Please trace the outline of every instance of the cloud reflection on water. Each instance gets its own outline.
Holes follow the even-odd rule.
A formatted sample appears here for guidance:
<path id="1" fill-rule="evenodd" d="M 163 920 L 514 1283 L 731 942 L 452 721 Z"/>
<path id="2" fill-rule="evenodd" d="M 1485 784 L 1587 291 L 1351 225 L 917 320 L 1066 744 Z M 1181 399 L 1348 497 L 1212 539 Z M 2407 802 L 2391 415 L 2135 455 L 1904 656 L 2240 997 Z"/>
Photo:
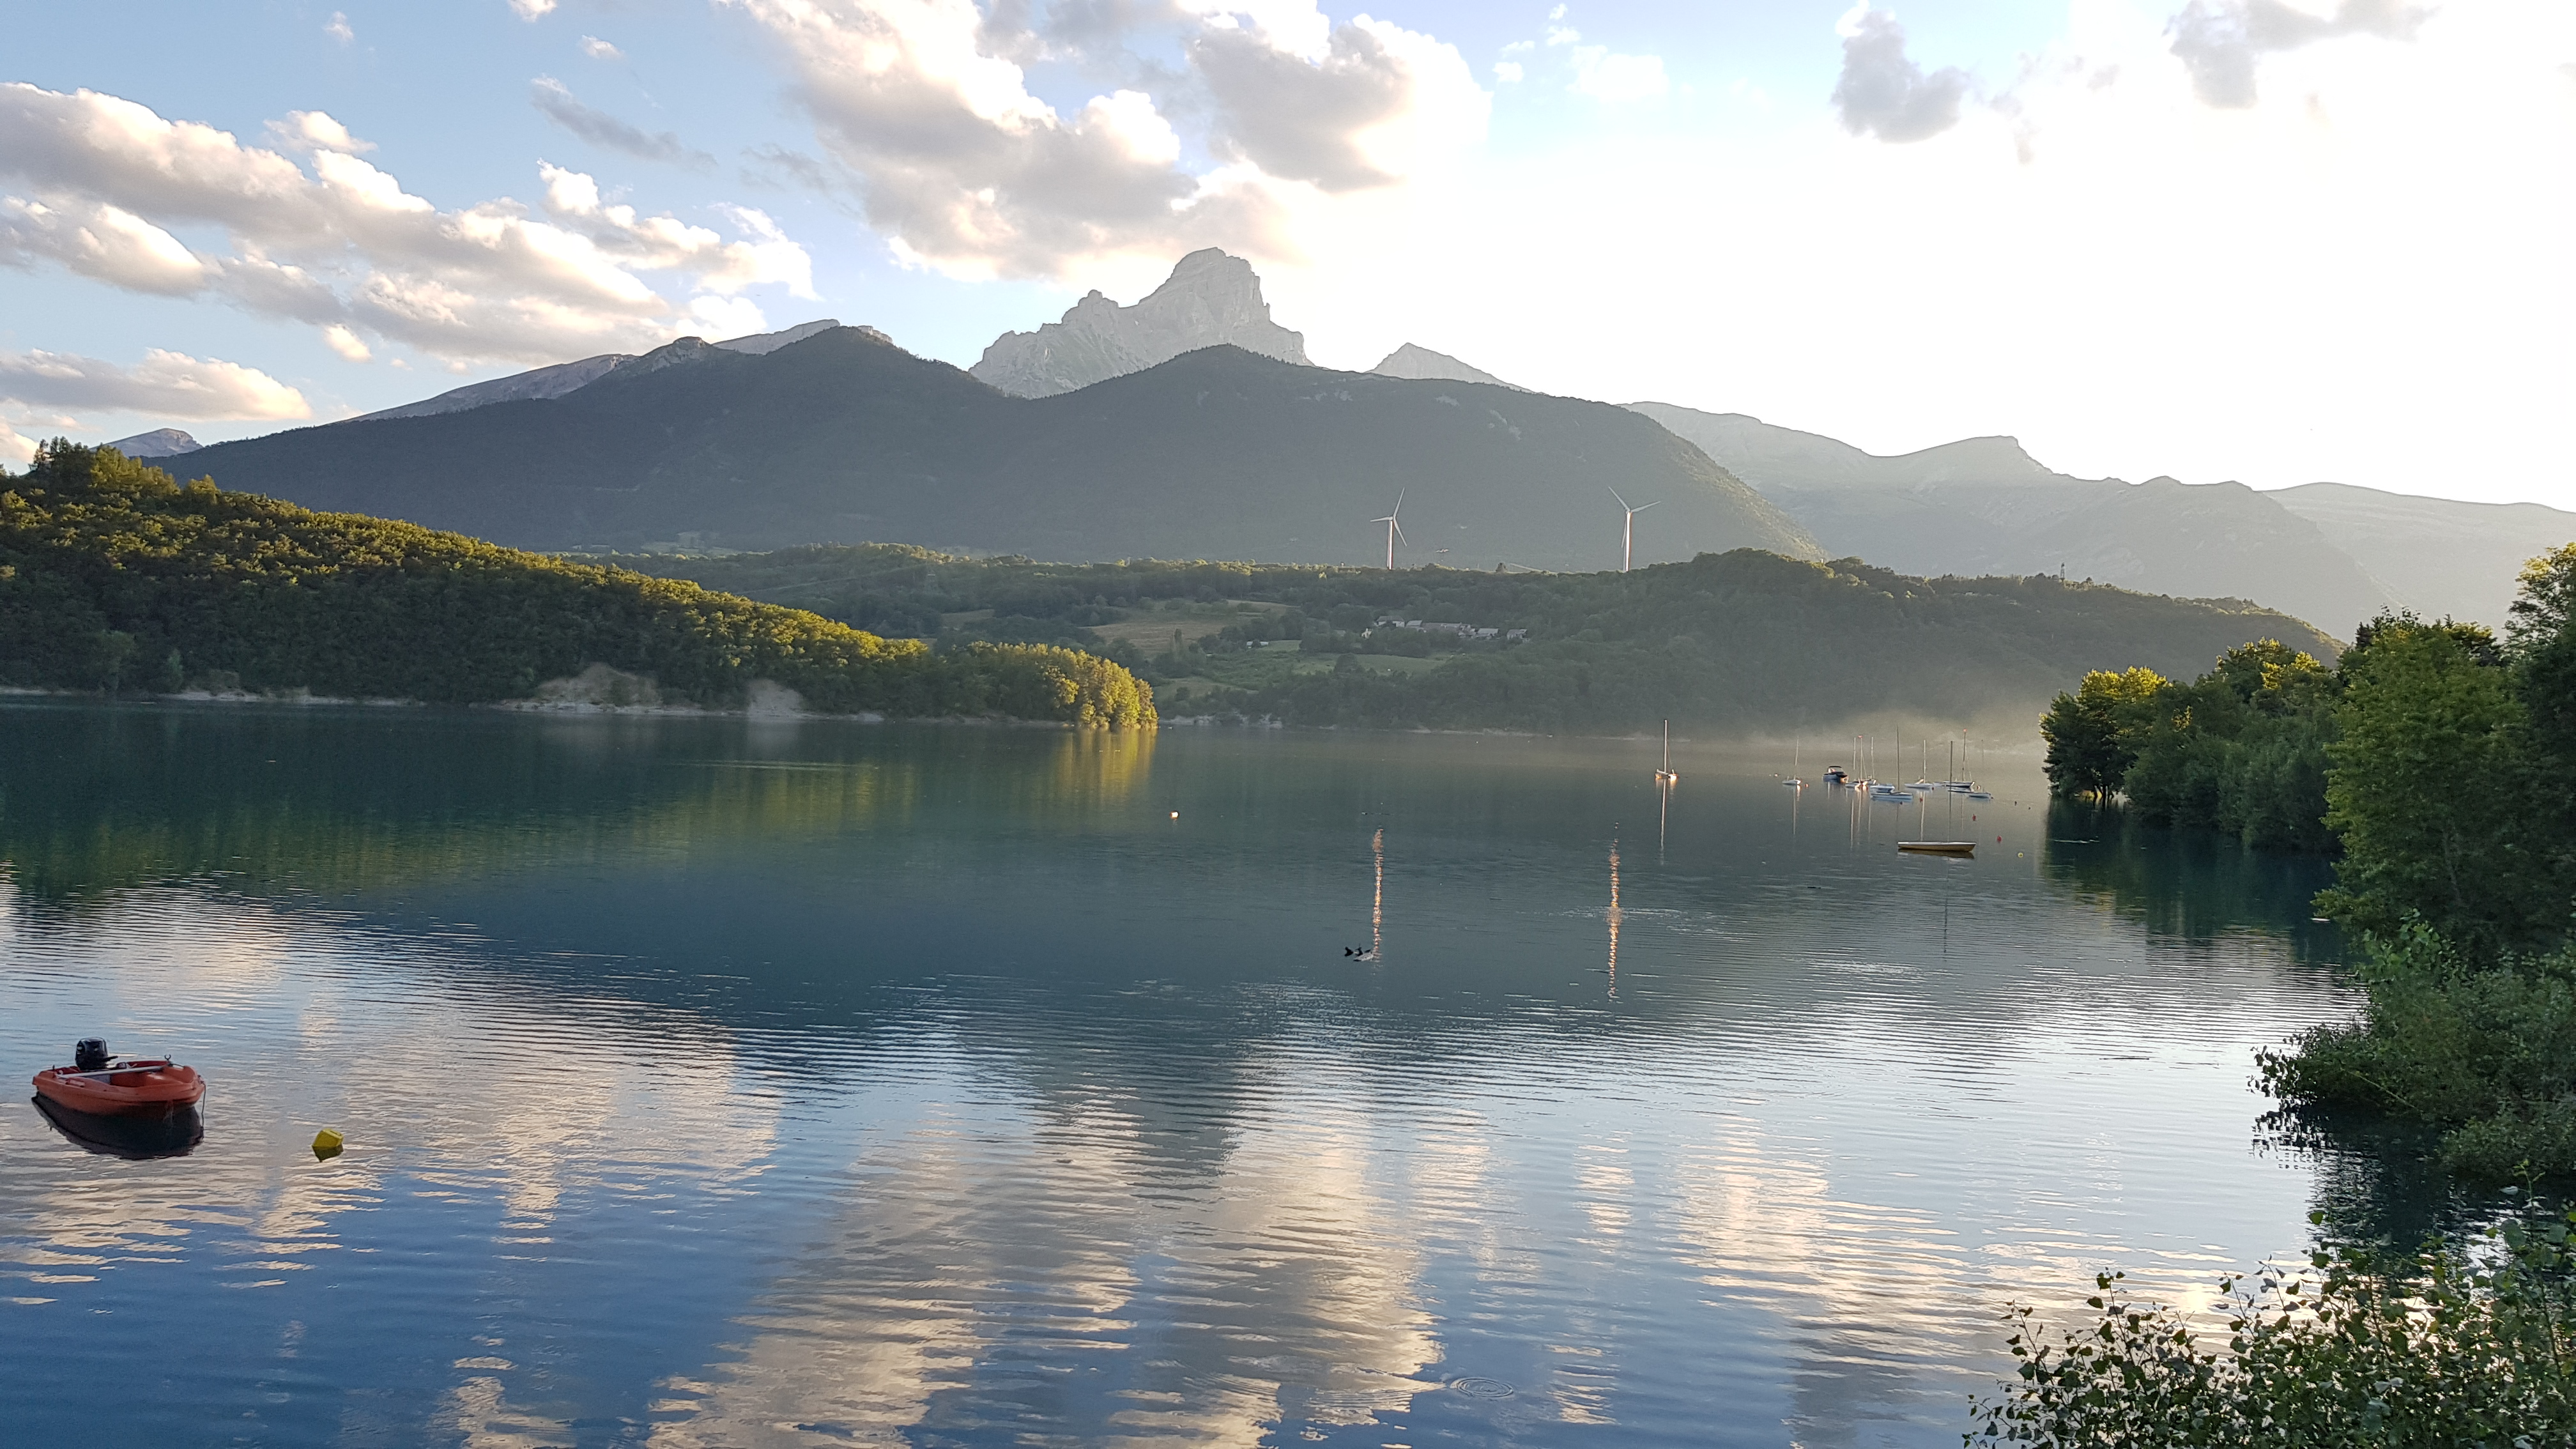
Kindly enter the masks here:
<path id="1" fill-rule="evenodd" d="M 1660 1441 L 1944 1443 L 2002 1297 L 2055 1293 L 2112 1259 L 2180 1284 L 2296 1216 L 2296 1174 L 2195 1196 L 2243 1154 L 2242 1023 L 2299 1004 L 2278 943 L 2253 929 L 2199 946 L 2187 975 L 2060 876 L 1892 867 L 1852 831 L 1767 832 L 1779 795 L 1700 772 L 1662 863 L 1613 856 L 1605 921 L 1602 842 L 1631 799 L 1600 783 L 1595 747 L 1243 739 L 1107 749 L 1073 736 L 561 728 L 535 720 L 412 751 L 358 727 L 289 720 L 245 742 L 198 721 L 170 747 L 104 732 L 94 801 L 12 774 L 0 847 L 44 888 L 0 902 L 7 1002 L 54 1037 L 99 1011 L 220 1068 L 207 1149 L 109 1192 L 0 1122 L 0 1251 L 33 1298 L 169 1287 L 182 1310 L 238 1329 L 205 1399 L 268 1416 L 347 1401 L 340 1433 L 515 1446 L 626 1432 L 676 1445 L 1065 1436 L 1102 1443 L 1423 1434 L 1558 1444 L 1617 1432 Z M 1400 948 L 1393 965 L 1341 965 L 1367 868 L 1374 921 Z M 316 1166 L 301 1143 L 324 1122 L 349 1128 L 351 1154 Z M 270 791 L 259 768 L 281 749 L 313 771 Z M 345 1401 L 322 1365 L 387 1381 Z M 1512 1397 L 1480 1401 L 1451 1379 L 1508 1381 Z M 333 1298 L 389 1325 L 368 1343 Z"/>

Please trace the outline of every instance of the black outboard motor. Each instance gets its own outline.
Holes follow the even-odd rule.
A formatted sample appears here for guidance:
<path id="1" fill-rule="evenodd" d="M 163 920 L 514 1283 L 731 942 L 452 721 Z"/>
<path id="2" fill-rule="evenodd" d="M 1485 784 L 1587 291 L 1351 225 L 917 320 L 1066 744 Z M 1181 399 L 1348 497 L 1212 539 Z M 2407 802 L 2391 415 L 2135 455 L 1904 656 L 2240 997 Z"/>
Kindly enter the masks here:
<path id="1" fill-rule="evenodd" d="M 77 1042 L 75 1050 L 75 1069 L 85 1072 L 104 1070 L 108 1066 L 110 1058 L 104 1039 L 88 1038 Z"/>

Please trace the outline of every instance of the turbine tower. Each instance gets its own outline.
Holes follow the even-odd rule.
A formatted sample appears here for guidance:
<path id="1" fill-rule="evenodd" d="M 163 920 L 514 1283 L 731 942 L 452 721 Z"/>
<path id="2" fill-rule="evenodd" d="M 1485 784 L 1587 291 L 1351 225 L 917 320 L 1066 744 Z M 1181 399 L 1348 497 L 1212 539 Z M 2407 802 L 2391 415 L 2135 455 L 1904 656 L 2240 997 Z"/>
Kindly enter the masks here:
<path id="1" fill-rule="evenodd" d="M 1629 571 L 1633 556 L 1633 522 L 1635 514 L 1660 504 L 1660 500 L 1645 505 L 1631 506 L 1613 487 L 1611 491 L 1626 513 L 1623 528 L 1623 556 L 1622 573 Z"/>
<path id="2" fill-rule="evenodd" d="M 1385 568 L 1393 569 L 1393 552 L 1398 540 L 1403 539 L 1399 518 L 1403 493 L 1401 489 L 1396 505 L 1387 516 L 1371 521 L 1387 525 L 1386 560 Z M 1408 544 L 1410 539 L 1404 539 Z"/>

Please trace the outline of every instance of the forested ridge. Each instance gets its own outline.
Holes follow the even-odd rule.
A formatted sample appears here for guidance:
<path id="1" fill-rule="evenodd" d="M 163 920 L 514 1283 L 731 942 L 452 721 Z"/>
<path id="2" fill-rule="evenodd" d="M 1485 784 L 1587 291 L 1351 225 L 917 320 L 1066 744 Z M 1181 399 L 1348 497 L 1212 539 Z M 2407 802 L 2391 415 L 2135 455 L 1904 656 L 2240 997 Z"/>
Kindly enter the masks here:
<path id="1" fill-rule="evenodd" d="M 796 609 L 752 602 L 684 582 L 531 554 L 395 521 L 325 512 L 173 478 L 114 451 L 55 442 L 42 449 L 25 474 L 0 473 L 0 683 L 111 692 L 254 691 L 463 703 L 515 700 L 597 663 L 649 679 L 664 700 L 720 709 L 742 705 L 756 680 L 792 689 L 812 711 L 922 717 L 993 715 L 1132 728 L 1154 722 L 1151 691 L 1120 666 L 1073 649 L 973 642 L 937 651 L 921 640 L 889 639 Z"/>
<path id="2" fill-rule="evenodd" d="M 2238 600 L 2179 600 L 2046 577 L 1917 579 L 1848 559 L 1817 564 L 1750 548 L 1617 573 L 1504 573 L 1433 567 L 1393 569 L 1138 560 L 1107 564 L 1048 564 L 1017 557 L 970 559 L 904 546 L 864 544 L 717 558 L 619 558 L 620 563 L 813 609 L 865 628 L 953 639 L 1041 640 L 1107 652 L 1153 682 L 1167 713 L 1276 718 L 1288 724 L 1626 734 L 1662 721 L 1705 728 L 1800 728 L 1882 709 L 1957 719 L 2037 708 L 2067 675 L 2117 660 L 2148 659 L 2172 669 L 2267 635 L 2330 656 L 2335 642 L 2296 620 Z"/>

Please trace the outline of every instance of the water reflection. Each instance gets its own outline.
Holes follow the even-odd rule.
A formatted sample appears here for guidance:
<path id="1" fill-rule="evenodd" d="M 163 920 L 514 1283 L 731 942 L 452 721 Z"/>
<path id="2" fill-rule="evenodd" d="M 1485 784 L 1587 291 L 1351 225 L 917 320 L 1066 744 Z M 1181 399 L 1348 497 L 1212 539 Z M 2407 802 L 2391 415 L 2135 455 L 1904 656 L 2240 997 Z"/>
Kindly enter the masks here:
<path id="1" fill-rule="evenodd" d="M 2126 809 L 2058 800 L 2048 807 L 2044 862 L 2049 877 L 2065 887 L 2095 896 L 2161 938 L 2202 945 L 2248 930 L 2286 938 L 2300 962 L 2333 963 L 2343 960 L 2344 944 L 2333 926 L 2313 919 L 2309 902 L 2333 880 L 2331 864 L 2317 857 L 2273 855 L 2249 850 L 2211 832 L 2162 830 L 2139 823 Z"/>
<path id="2" fill-rule="evenodd" d="M 103 1115 L 84 1112 L 59 1105 L 39 1094 L 30 1099 L 33 1105 L 63 1138 L 87 1152 L 129 1160 L 140 1160 L 187 1155 L 204 1139 L 202 1116 L 196 1107 L 182 1107 L 169 1112 L 145 1115 Z"/>
<path id="3" fill-rule="evenodd" d="M 1029 830 L 1065 829 L 1122 806 L 1150 784 L 1153 733 L 953 731 L 940 740 L 891 729 L 875 740 L 818 725 L 620 718 L 516 718 L 400 712 L 358 723 L 332 711 L 65 707 L 17 703 L 7 710 L 11 751 L 0 763 L 0 846 L 19 891 L 66 907 L 114 890 L 175 878 L 209 876 L 247 885 L 287 883 L 322 892 L 484 877 L 623 851 L 683 851 L 763 838 L 818 838 L 871 827 L 898 827 L 955 807 L 1009 812 Z"/>
<path id="4" fill-rule="evenodd" d="M 133 1407 L 138 1433 L 238 1420 L 264 1442 L 1132 1442 L 1953 1443 L 1964 1393 L 1990 1371 L 2002 1298 L 2070 1296 L 2105 1262 L 2175 1290 L 2299 1241 L 2314 1158 L 2253 1155 L 2245 1057 L 2269 1029 L 2342 1009 L 2248 893 L 2229 923 L 2201 907 L 2119 904 L 2204 877 L 2051 853 L 2046 816 L 1999 800 L 1986 821 L 2010 846 L 1931 880 L 1891 851 L 1895 821 L 1802 833 L 1773 781 L 1695 763 L 1691 812 L 1622 744 L 1193 733 L 1173 740 L 644 721 L 0 709 L 0 856 L 0 1055 L 96 1031 L 163 1042 L 207 1070 L 220 1129 L 184 1160 L 100 1161 L 28 1113 L 0 1115 L 1 1346 L 25 1369 L 0 1408 L 44 1430 L 97 1374 L 164 1383 L 107 1324 L 147 1308 L 203 1333 L 206 1352 Z M 1347 957 L 1354 817 L 1371 822 L 1371 957 L 1384 948 L 1388 831 L 1403 851 L 1404 971 Z M 1614 830 L 1658 794 L 1659 854 L 1631 857 Z M 2173 912 L 2204 927 L 2196 972 L 2169 970 Z M 349 1152 L 318 1164 L 304 1146 L 322 1124 L 345 1130 Z"/>
<path id="5" fill-rule="evenodd" d="M 1605 915 L 1608 941 L 1607 966 L 1608 994 L 1615 998 L 1617 985 L 1619 931 L 1623 918 L 1620 901 L 1620 860 L 1617 838 L 1614 832 L 1608 856 L 1609 880 L 1609 899 Z"/>
<path id="6" fill-rule="evenodd" d="M 1381 828 L 1373 832 L 1371 844 L 1373 867 L 1373 889 L 1371 913 L 1371 939 L 1366 958 L 1373 961 L 1380 959 L 1383 945 L 1384 894 L 1385 874 L 1384 830 Z"/>

